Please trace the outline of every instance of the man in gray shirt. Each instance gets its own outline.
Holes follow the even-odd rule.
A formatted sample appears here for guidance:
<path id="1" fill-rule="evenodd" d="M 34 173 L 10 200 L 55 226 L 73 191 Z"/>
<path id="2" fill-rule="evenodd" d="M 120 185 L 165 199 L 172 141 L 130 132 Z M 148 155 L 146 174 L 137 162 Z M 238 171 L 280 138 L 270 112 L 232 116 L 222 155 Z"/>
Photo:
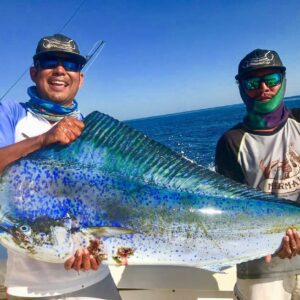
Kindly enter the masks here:
<path id="1" fill-rule="evenodd" d="M 289 110 L 283 102 L 286 84 L 285 69 L 278 54 L 272 50 L 255 49 L 244 57 L 240 62 L 238 72 L 235 78 L 238 82 L 241 96 L 247 111 L 243 120 L 232 128 L 223 134 L 217 144 L 215 161 L 217 172 L 234 180 L 269 193 L 275 194 L 279 197 L 300 202 L 300 186 L 299 182 L 300 164 L 300 109 Z M 237 265 L 237 282 L 235 288 L 235 297 L 240 300 L 245 299 L 249 300 L 266 299 L 274 300 L 293 299 L 300 299 L 300 256 L 300 242 L 299 233 L 294 229 L 288 229 L 280 244 L 278 240 L 279 247 L 275 254 L 262 258 Z"/>

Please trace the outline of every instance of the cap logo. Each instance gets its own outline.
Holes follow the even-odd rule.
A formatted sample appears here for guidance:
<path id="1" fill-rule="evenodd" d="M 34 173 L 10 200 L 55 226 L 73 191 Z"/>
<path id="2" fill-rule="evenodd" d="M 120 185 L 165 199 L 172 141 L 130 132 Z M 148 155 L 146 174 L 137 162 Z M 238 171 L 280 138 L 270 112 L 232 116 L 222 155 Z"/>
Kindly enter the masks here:
<path id="1" fill-rule="evenodd" d="M 73 52 L 76 48 L 75 44 L 72 39 L 67 42 L 63 42 L 59 40 L 54 39 L 50 40 L 48 39 L 44 39 L 43 43 L 43 47 L 47 49 L 53 49 L 51 48 L 64 50 L 68 51 Z"/>
<path id="2" fill-rule="evenodd" d="M 273 62 L 274 56 L 275 55 L 270 52 L 272 51 L 267 51 L 264 56 L 258 57 L 253 57 L 248 60 L 245 60 L 241 66 L 241 68 L 245 69 L 251 67 L 262 65 L 271 65 Z"/>

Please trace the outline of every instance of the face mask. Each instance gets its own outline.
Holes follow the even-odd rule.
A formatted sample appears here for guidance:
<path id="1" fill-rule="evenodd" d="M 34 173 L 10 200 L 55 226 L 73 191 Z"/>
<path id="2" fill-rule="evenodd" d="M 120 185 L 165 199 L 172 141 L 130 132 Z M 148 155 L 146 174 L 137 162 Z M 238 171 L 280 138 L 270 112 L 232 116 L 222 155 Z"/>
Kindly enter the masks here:
<path id="1" fill-rule="evenodd" d="M 240 84 L 240 94 L 245 104 L 247 109 L 247 113 L 244 119 L 244 123 L 248 128 L 255 129 L 268 129 L 275 128 L 279 126 L 285 122 L 288 117 L 288 111 L 283 102 L 286 84 L 286 81 L 284 77 L 280 88 L 274 97 L 270 99 L 266 102 L 259 101 L 252 98 L 248 96 L 244 90 L 244 89 Z"/>
<path id="2" fill-rule="evenodd" d="M 259 101 L 252 98 L 247 95 L 242 85 L 241 84 L 239 88 L 240 90 L 240 94 L 246 106 L 248 112 L 267 114 L 277 109 L 283 100 L 285 92 L 286 84 L 286 79 L 284 78 L 282 82 L 281 87 L 275 96 L 268 101 L 266 102 Z"/>

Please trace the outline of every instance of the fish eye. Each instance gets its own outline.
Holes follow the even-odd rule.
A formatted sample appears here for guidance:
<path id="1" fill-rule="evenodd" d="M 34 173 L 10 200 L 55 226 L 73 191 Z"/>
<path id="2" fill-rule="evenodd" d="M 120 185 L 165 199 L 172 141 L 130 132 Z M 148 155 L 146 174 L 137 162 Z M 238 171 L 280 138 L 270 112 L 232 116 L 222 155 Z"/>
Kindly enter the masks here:
<path id="1" fill-rule="evenodd" d="M 19 228 L 20 231 L 26 235 L 31 235 L 31 227 L 27 225 L 21 225 Z"/>

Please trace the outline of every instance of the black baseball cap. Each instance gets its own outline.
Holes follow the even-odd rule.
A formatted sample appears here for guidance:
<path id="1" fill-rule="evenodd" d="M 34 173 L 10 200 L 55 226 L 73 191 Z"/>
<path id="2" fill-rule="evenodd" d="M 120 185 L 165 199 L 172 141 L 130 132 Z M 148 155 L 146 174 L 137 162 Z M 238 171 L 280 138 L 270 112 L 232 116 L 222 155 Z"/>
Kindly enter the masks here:
<path id="1" fill-rule="evenodd" d="M 54 55 L 60 55 L 72 58 L 79 63 L 83 65 L 87 62 L 87 58 L 80 54 L 79 48 L 76 42 L 72 39 L 64 35 L 60 34 L 55 34 L 51 36 L 46 36 L 40 39 L 36 49 L 36 53 L 33 57 L 34 62 L 35 61 L 42 57 Z"/>
<path id="2" fill-rule="evenodd" d="M 238 80 L 242 78 L 243 76 L 252 71 L 263 69 L 273 68 L 278 69 L 284 72 L 286 69 L 283 65 L 281 60 L 277 52 L 273 50 L 260 49 L 256 49 L 254 50 L 248 54 L 240 61 L 238 69 L 238 74 L 234 78 Z"/>

